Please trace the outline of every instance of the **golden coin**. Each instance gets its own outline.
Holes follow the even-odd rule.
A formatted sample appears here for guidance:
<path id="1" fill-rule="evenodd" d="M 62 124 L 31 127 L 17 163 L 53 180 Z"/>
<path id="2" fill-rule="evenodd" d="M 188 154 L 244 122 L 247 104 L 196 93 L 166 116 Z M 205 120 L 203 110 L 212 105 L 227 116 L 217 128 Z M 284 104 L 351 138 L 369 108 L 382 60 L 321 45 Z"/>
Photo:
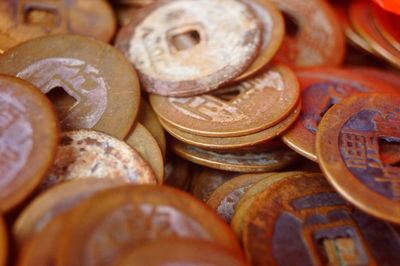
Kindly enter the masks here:
<path id="1" fill-rule="evenodd" d="M 104 178 L 119 179 L 128 183 L 141 184 L 156 184 L 157 180 L 150 167 L 135 150 L 126 143 L 120 140 L 105 134 L 93 130 L 82 129 L 71 131 L 63 132 L 55 161 L 48 175 L 41 183 L 41 188 L 44 189 L 65 181 L 70 180 L 84 178 Z"/>
<path id="2" fill-rule="evenodd" d="M 383 161 L 381 146 L 381 142 L 400 142 L 400 94 L 360 94 L 344 100 L 335 105 L 325 114 L 319 126 L 316 138 L 317 146 L 317 153 L 322 171 L 330 182 L 343 197 L 362 210 L 376 217 L 396 223 L 400 223 L 400 200 L 399 183 L 400 169 L 397 165 L 398 161 L 393 163 Z"/>
<path id="3" fill-rule="evenodd" d="M 129 145 L 135 149 L 149 165 L 152 169 L 157 178 L 158 184 L 162 184 L 164 181 L 164 164 L 163 157 L 162 153 L 158 144 L 154 138 L 148 130 L 140 123 L 136 123 L 136 124 L 132 132 L 127 136 L 126 141 Z"/>
<path id="4" fill-rule="evenodd" d="M 59 132 L 58 123 L 55 112 L 49 100 L 41 93 L 39 89 L 27 82 L 10 76 L 0 75 L 0 185 L 0 213 L 6 212 L 24 200 L 39 184 L 50 168 L 54 160 L 59 139 Z"/>
<path id="5" fill-rule="evenodd" d="M 279 64 L 274 64 L 252 77 L 235 85 L 225 87 L 221 90 L 215 92 L 216 95 L 209 94 L 182 98 L 172 97 L 166 97 L 155 95 L 150 95 L 150 102 L 155 111 L 161 118 L 182 131 L 188 132 L 196 135 L 217 137 L 240 136 L 258 132 L 269 127 L 276 125 L 290 114 L 297 106 L 300 94 L 298 81 L 294 73 L 286 66 Z M 227 100 L 223 98 L 230 96 L 235 93 L 239 94 Z"/>
<path id="6" fill-rule="evenodd" d="M 29 41 L 13 48 L 4 53 L 0 58 L 0 72 L 18 77 L 27 80 L 36 86 L 51 99 L 55 106 L 59 117 L 62 129 L 67 130 L 85 128 L 92 128 L 122 139 L 127 135 L 132 126 L 138 111 L 140 99 L 140 89 L 137 77 L 133 68 L 118 50 L 105 43 L 88 37 L 69 35 L 57 35 L 44 37 Z"/>
<path id="7" fill-rule="evenodd" d="M 2 217 L 0 215 L 0 266 L 5 266 L 6 264 L 7 255 L 8 251 L 8 244 L 7 231 L 5 223 Z"/>

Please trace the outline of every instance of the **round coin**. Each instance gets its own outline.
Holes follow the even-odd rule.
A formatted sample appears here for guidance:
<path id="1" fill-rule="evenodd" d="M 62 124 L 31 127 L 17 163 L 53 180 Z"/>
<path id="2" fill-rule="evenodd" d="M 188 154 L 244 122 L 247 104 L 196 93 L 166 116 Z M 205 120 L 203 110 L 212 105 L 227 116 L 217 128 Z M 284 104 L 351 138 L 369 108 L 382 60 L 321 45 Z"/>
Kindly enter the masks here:
<path id="1" fill-rule="evenodd" d="M 297 106 L 300 94 L 298 81 L 294 73 L 286 66 L 279 64 L 275 64 L 270 66 L 256 75 L 235 85 L 224 88 L 215 95 L 209 94 L 182 98 L 172 97 L 166 97 L 155 95 L 150 95 L 150 102 L 155 111 L 161 118 L 180 130 L 197 135 L 206 136 L 228 137 L 229 136 L 240 136 L 258 132 L 262 130 L 277 124 L 288 116 L 291 112 Z M 224 98 L 236 93 L 239 94 L 226 100 Z"/>
<path id="2" fill-rule="evenodd" d="M 8 250 L 8 246 L 7 233 L 6 226 L 2 217 L 0 215 L 0 251 L 1 249 L 0 256 L 0 266 L 4 266 L 6 265 L 6 261 Z"/>
<path id="3" fill-rule="evenodd" d="M 27 80 L 36 86 L 51 99 L 55 106 L 59 117 L 62 129 L 67 130 L 83 128 L 90 128 L 101 131 L 122 139 L 126 136 L 131 128 L 139 108 L 140 94 L 140 87 L 134 69 L 117 49 L 100 41 L 86 37 L 70 35 L 59 35 L 39 38 L 22 44 L 9 50 L 0 57 L 0 73 L 9 74 Z"/>
<path id="4" fill-rule="evenodd" d="M 151 169 L 138 153 L 126 143 L 120 140 L 100 132 L 84 129 L 71 131 L 63 132 L 55 161 L 48 176 L 41 182 L 41 188 L 44 189 L 65 181 L 70 180 L 84 178 L 104 178 L 119 179 L 129 183 L 140 184 L 156 184 L 157 180 Z"/>
<path id="5" fill-rule="evenodd" d="M 199 1 L 193 0 L 181 0 L 177 1 L 163 0 L 140 10 L 130 23 L 121 29 L 117 37 L 116 45 L 134 65 L 138 71 L 144 89 L 151 93 L 173 96 L 189 96 L 206 92 L 217 88 L 222 84 L 233 79 L 239 75 L 251 64 L 258 52 L 261 41 L 262 27 L 256 15 L 248 6 L 238 0 L 222 0 L 218 1 L 208 0 Z"/>
<path id="6" fill-rule="evenodd" d="M 95 0 L 91 1 L 81 0 L 62 0 L 58 1 L 38 0 L 6 0 L 0 2 L 0 50 L 4 51 L 25 41 L 46 35 L 55 34 L 66 34 L 66 33 L 90 36 L 106 42 L 110 41 L 114 34 L 116 27 L 116 23 L 114 13 L 109 3 L 104 0 Z"/>
<path id="7" fill-rule="evenodd" d="M 360 94 L 343 100 L 330 109 L 323 118 L 319 126 L 316 138 L 317 146 L 317 153 L 322 171 L 331 183 L 343 197 L 362 210 L 379 218 L 400 224 L 400 200 L 399 183 L 400 169 L 397 165 L 398 161 L 389 163 L 381 156 L 382 152 L 381 147 L 383 142 L 400 142 L 400 94 Z"/>
<path id="8" fill-rule="evenodd" d="M 0 75 L 0 189 L 0 213 L 7 211 L 19 203 L 34 190 L 51 166 L 54 160 L 59 139 L 59 132 L 58 123 L 55 112 L 49 100 L 41 93 L 39 89 L 27 82 L 10 76 Z"/>

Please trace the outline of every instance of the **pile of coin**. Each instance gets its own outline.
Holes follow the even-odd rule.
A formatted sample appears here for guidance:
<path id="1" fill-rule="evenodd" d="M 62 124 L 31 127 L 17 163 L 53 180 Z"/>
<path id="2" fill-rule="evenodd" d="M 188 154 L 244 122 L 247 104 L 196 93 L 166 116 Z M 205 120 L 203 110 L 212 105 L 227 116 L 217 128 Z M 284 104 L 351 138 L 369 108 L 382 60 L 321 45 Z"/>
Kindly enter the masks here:
<path id="1" fill-rule="evenodd" d="M 400 260 L 400 45 L 399 17 L 366 0 L 109 0 L 5 0 L 0 6 L 0 265 L 305 265 L 398 265 Z"/>

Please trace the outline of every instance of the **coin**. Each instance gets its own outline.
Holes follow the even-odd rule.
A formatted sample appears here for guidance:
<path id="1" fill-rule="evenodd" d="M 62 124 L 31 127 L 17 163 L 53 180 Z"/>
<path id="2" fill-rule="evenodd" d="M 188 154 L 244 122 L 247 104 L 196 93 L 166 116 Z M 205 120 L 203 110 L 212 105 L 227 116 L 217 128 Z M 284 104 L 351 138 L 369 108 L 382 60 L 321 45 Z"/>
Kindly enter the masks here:
<path id="1" fill-rule="evenodd" d="M 2 266 L 6 265 L 6 261 L 8 250 L 7 232 L 5 224 L 3 219 L 0 215 L 0 251 L 1 249 L 0 256 L 0 265 Z"/>
<path id="2" fill-rule="evenodd" d="M 255 76 L 237 84 L 224 88 L 224 91 L 219 95 L 214 96 L 210 94 L 182 98 L 172 97 L 165 97 L 154 95 L 150 95 L 150 103 L 159 117 L 181 130 L 197 135 L 218 137 L 239 136 L 255 133 L 277 124 L 285 118 L 297 106 L 300 94 L 298 81 L 293 72 L 286 66 L 279 64 L 275 64 L 267 68 Z M 225 92 L 229 95 L 238 91 L 239 94 L 228 100 L 224 100 L 222 96 L 226 96 Z"/>
<path id="3" fill-rule="evenodd" d="M 330 107 L 346 97 L 363 92 L 394 92 L 398 91 L 385 83 L 375 79 L 371 79 L 367 76 L 354 73 L 349 71 L 332 68 L 314 68 L 297 72 L 300 83 L 303 106 L 299 119 L 294 124 L 282 137 L 283 142 L 296 151 L 310 160 L 317 161 L 315 149 L 315 135 L 317 131 L 317 126 L 323 115 Z"/>
<path id="4" fill-rule="evenodd" d="M 377 27 L 382 34 L 396 49 L 400 50 L 400 32 L 398 28 L 398 26 L 400 22 L 400 16 L 387 11 L 376 5 L 372 5 L 372 16 Z"/>
<path id="5" fill-rule="evenodd" d="M 144 265 L 148 266 L 167 265 L 192 265 L 237 266 L 246 266 L 247 264 L 241 255 L 235 254 L 230 251 L 212 243 L 198 240 L 178 239 L 167 239 L 151 242 L 141 246 L 123 255 L 114 265 L 119 266 Z"/>
<path id="6" fill-rule="evenodd" d="M 141 9 L 128 25 L 122 28 L 118 34 L 116 41 L 116 45 L 135 66 L 138 71 L 143 87 L 147 92 L 171 96 L 190 96 L 206 92 L 214 89 L 238 76 L 251 64 L 258 52 L 261 41 L 262 27 L 257 17 L 249 7 L 240 1 L 232 0 L 222 0 L 218 1 L 208 0 L 199 1 L 193 0 L 174 1 L 166 0 L 164 1 L 157 1 L 154 5 Z"/>
<path id="7" fill-rule="evenodd" d="M 0 75 L 0 170 L 1 174 L 0 181 L 0 213 L 6 212 L 18 204 L 32 192 L 46 174 L 54 160 L 59 139 L 59 132 L 58 123 L 55 112 L 49 100 L 40 93 L 40 90 L 27 82 L 10 76 Z"/>
<path id="8" fill-rule="evenodd" d="M 32 236 L 37 234 L 45 228 L 52 218 L 72 208 L 85 199 L 92 196 L 100 191 L 124 184 L 123 181 L 116 179 L 105 179 L 86 178 L 71 181 L 57 185 L 41 194 L 37 197 L 23 210 L 14 223 L 13 228 L 13 235 L 19 246 Z"/>
<path id="9" fill-rule="evenodd" d="M 140 123 L 136 123 L 136 124 L 132 132 L 127 136 L 126 141 L 129 145 L 135 149 L 140 155 L 149 165 L 152 169 L 154 173 L 157 178 L 157 183 L 161 185 L 164 181 L 164 164 L 163 157 L 162 153 L 158 144 L 154 138 L 148 130 Z"/>
<path id="10" fill-rule="evenodd" d="M 222 170 L 238 172 L 265 172 L 278 170 L 294 162 L 298 158 L 297 153 L 285 148 L 275 149 L 271 150 L 259 148 L 259 149 L 239 151 L 234 152 L 230 151 L 224 152 L 207 150 L 174 140 L 171 143 L 171 149 L 180 156 L 190 161 L 200 165 Z"/>
<path id="11" fill-rule="evenodd" d="M 400 168 L 395 163 L 389 164 L 382 160 L 380 146 L 382 141 L 395 142 L 400 142 L 400 94 L 360 94 L 344 100 L 330 109 L 321 121 L 316 137 L 317 147 L 317 153 L 322 171 L 331 183 L 343 197 L 365 212 L 385 220 L 400 224 L 400 201 L 399 184 Z"/>
<path id="12" fill-rule="evenodd" d="M 396 265 L 400 258 L 398 251 L 400 246 L 399 235 L 385 222 L 375 219 L 348 205 L 325 180 L 322 175 L 315 174 L 311 176 L 294 176 L 275 183 L 260 194 L 247 215 L 243 235 L 244 248 L 248 259 L 252 265 L 292 265 L 300 262 L 305 265 Z"/>
<path id="13" fill-rule="evenodd" d="M 69 35 L 57 35 L 44 37 L 29 41 L 9 50 L 0 57 L 0 72 L 18 77 L 27 80 L 35 85 L 52 100 L 55 105 L 60 121 L 63 130 L 86 128 L 92 128 L 123 139 L 131 128 L 139 108 L 140 94 L 139 83 L 133 68 L 118 50 L 100 41 L 86 37 Z"/>
<path id="14" fill-rule="evenodd" d="M 112 189 L 99 193 L 81 204 L 70 213 L 68 222 L 59 238 L 59 245 L 57 251 L 57 265 L 76 265 L 77 261 L 81 265 L 106 265 L 124 253 L 149 241 L 172 237 L 205 239 L 213 242 L 234 252 L 241 254 L 240 247 L 230 229 L 221 219 L 202 203 L 187 193 L 164 186 L 154 186 L 149 185 L 135 186 L 131 185 Z M 86 252 L 82 252 L 83 247 Z"/>
<path id="15" fill-rule="evenodd" d="M 315 0 L 310 0 L 306 1 L 300 0 L 271 0 L 283 13 L 286 17 L 286 21 L 292 22 L 286 24 L 286 34 L 276 57 L 280 61 L 295 68 L 318 66 L 339 66 L 344 58 L 345 48 L 345 40 L 338 20 L 332 8 L 325 1 Z M 294 27 L 290 27 L 293 23 Z"/>
<path id="16" fill-rule="evenodd" d="M 400 74 L 390 71 L 376 68 L 368 67 L 350 67 L 352 68 L 347 68 L 351 71 L 369 76 L 371 78 L 377 79 L 383 82 L 387 83 L 394 88 L 398 89 L 400 92 Z"/>
<path id="17" fill-rule="evenodd" d="M 45 35 L 69 33 L 90 36 L 106 42 L 110 41 L 114 34 L 116 27 L 115 17 L 112 9 L 108 2 L 103 0 L 95 0 L 89 2 L 85 0 L 64 0 L 58 1 L 36 0 L 7 0 L 0 3 L 0 50 L 4 51 L 28 40 Z"/>
<path id="18" fill-rule="evenodd" d="M 58 148 L 56 159 L 47 177 L 42 181 L 41 186 L 42 189 L 48 188 L 64 181 L 83 178 L 104 178 L 119 179 L 128 183 L 141 184 L 156 184 L 157 180 L 150 167 L 142 158 L 139 154 L 126 143 L 120 140 L 100 132 L 84 129 L 63 132 L 61 138 L 61 142 Z"/>

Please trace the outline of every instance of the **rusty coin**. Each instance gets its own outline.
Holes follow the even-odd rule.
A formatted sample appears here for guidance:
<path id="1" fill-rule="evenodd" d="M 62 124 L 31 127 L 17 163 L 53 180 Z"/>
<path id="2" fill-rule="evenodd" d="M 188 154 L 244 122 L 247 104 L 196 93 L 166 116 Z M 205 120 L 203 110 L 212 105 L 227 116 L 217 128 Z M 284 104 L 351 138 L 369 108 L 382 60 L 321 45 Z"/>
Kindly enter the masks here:
<path id="1" fill-rule="evenodd" d="M 126 143 L 120 140 L 105 134 L 93 130 L 81 129 L 72 131 L 63 132 L 55 161 L 48 176 L 41 182 L 41 188 L 44 189 L 68 180 L 84 178 L 104 178 L 119 179 L 128 183 L 141 184 L 156 184 L 157 180 L 150 167 L 135 150 Z"/>
<path id="2" fill-rule="evenodd" d="M 6 264 L 6 260 L 8 251 L 8 247 L 7 232 L 5 223 L 2 217 L 0 215 L 0 251 L 1 249 L 0 256 L 0 266 L 4 266 Z"/>
<path id="3" fill-rule="evenodd" d="M 140 10 L 127 26 L 123 27 L 117 36 L 116 45 L 135 66 L 138 71 L 143 87 L 147 92 L 172 96 L 189 96 L 206 92 L 217 88 L 222 84 L 233 79 L 242 73 L 253 61 L 261 44 L 261 37 L 262 27 L 256 15 L 246 4 L 235 0 L 223 0 L 219 1 L 207 0 L 200 1 L 192 0 L 185 0 L 177 1 L 165 0 Z"/>
<path id="4" fill-rule="evenodd" d="M 0 2 L 0 50 L 4 51 L 25 41 L 41 36 L 53 34 L 66 34 L 66 33 L 90 36 L 106 42 L 110 41 L 114 34 L 116 27 L 115 17 L 112 9 L 108 2 L 103 0 L 85 1 L 87 0 L 62 0 L 58 1 L 38 0 L 5 0 Z M 94 4 L 97 7 L 93 8 Z"/>
<path id="5" fill-rule="evenodd" d="M 310 160 L 317 161 L 315 149 L 315 136 L 318 124 L 325 112 L 334 104 L 347 97 L 357 93 L 366 92 L 394 92 L 398 91 L 385 83 L 375 79 L 371 79 L 367 76 L 355 73 L 349 71 L 331 68 L 314 68 L 297 72 L 300 83 L 303 106 L 300 117 L 288 131 L 283 135 L 282 140 L 290 147 Z"/>
<path id="6" fill-rule="evenodd" d="M 0 213 L 7 211 L 16 205 L 32 192 L 46 174 L 53 163 L 59 138 L 59 132 L 58 123 L 55 112 L 49 100 L 41 93 L 39 89 L 27 82 L 10 76 L 0 75 L 0 171 L 1 175 L 0 180 Z"/>
<path id="7" fill-rule="evenodd" d="M 316 137 L 318 158 L 322 170 L 330 182 L 338 191 L 344 197 L 357 207 L 374 216 L 396 223 L 400 223 L 400 168 L 395 165 L 399 162 L 388 163 L 382 159 L 381 142 L 400 142 L 400 94 L 361 94 L 346 99 L 332 107 L 321 120 Z"/>
<path id="8" fill-rule="evenodd" d="M 131 128 L 139 108 L 140 96 L 140 87 L 134 69 L 118 50 L 100 41 L 86 37 L 70 35 L 57 35 L 44 37 L 29 41 L 9 50 L 0 57 L 0 72 L 18 77 L 27 80 L 35 85 L 52 100 L 55 105 L 60 121 L 63 130 L 86 128 L 92 128 L 123 139 Z"/>
<path id="9" fill-rule="evenodd" d="M 262 130 L 277 124 L 285 118 L 297 106 L 300 94 L 298 81 L 293 72 L 286 66 L 279 64 L 275 64 L 267 68 L 258 74 L 238 84 L 223 88 L 223 91 L 216 95 L 209 94 L 182 98 L 172 97 L 166 97 L 155 95 L 150 95 L 150 102 L 153 107 L 155 112 L 163 119 L 172 125 L 182 130 L 196 135 L 224 137 L 231 136 L 240 136 L 258 132 Z M 223 98 L 235 93 L 239 94 L 227 100 Z"/>

